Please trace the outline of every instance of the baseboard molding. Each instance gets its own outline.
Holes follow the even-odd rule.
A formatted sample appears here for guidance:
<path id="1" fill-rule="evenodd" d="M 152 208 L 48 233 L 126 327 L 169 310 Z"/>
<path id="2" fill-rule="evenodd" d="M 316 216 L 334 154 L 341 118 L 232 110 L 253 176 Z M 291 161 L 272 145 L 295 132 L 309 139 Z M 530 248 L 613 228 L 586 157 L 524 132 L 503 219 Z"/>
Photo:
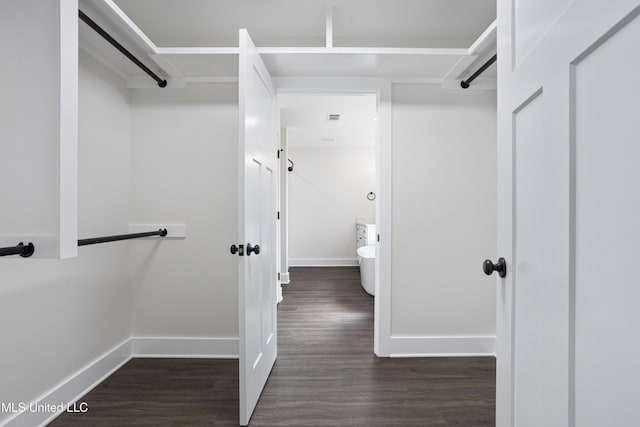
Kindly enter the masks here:
<path id="1" fill-rule="evenodd" d="M 238 338 L 210 338 L 156 337 L 132 337 L 132 357 L 141 358 L 161 357 L 164 358 L 212 358 L 235 359 L 239 358 L 239 342 Z"/>
<path id="2" fill-rule="evenodd" d="M 495 356 L 496 348 L 496 336 L 454 336 L 450 337 L 430 336 L 410 337 L 392 336 L 390 342 L 390 357 L 459 357 L 482 356 Z"/>
<path id="3" fill-rule="evenodd" d="M 289 261 L 289 267 L 337 267 L 354 266 L 358 266 L 358 262 L 357 258 L 290 258 Z"/>
<path id="4" fill-rule="evenodd" d="M 22 427 L 45 426 L 64 411 L 77 409 L 71 405 L 103 381 L 110 375 L 131 359 L 131 339 L 123 342 L 57 386 L 40 398 L 32 402 L 27 403 L 28 409 L 5 422 L 4 427 Z M 47 410 L 37 410 L 39 405 Z M 57 407 L 63 410 L 48 410 Z"/>
<path id="5" fill-rule="evenodd" d="M 27 409 L 4 422 L 0 421 L 0 425 L 6 427 L 22 427 L 45 426 L 64 411 L 83 409 L 77 405 L 73 406 L 75 402 L 95 387 L 132 358 L 215 358 L 238 359 L 238 338 L 194 338 L 172 337 L 133 337 L 126 340 L 94 361 L 38 399 L 33 402 L 25 402 Z M 36 410 L 36 405 L 43 405 L 47 408 L 63 408 L 57 411 L 30 411 L 31 406 Z M 21 403 L 15 402 L 16 408 Z"/>
<path id="6" fill-rule="evenodd" d="M 287 271 L 287 273 L 281 273 L 281 284 L 289 284 L 290 282 L 290 275 Z"/>

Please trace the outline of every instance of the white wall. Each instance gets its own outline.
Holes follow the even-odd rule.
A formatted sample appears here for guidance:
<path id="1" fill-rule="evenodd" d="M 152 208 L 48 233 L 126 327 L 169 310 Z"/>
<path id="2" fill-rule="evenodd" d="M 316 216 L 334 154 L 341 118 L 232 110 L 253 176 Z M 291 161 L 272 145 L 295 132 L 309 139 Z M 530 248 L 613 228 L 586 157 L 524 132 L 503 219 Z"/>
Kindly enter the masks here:
<path id="1" fill-rule="evenodd" d="M 14 246 L 21 240 L 34 243 L 36 249 L 33 258 L 64 258 L 77 255 L 77 175 L 76 171 L 78 87 L 77 64 L 78 39 L 77 16 L 77 0 L 65 0 L 43 3 L 37 0 L 24 0 L 17 2 L 2 2 L 0 16 L 0 50 L 3 56 L 0 78 L 0 192 L 4 209 L 0 209 L 0 246 Z"/>
<path id="2" fill-rule="evenodd" d="M 437 353 L 492 352 L 495 333 L 495 278 L 485 276 L 480 267 L 485 258 L 496 259 L 496 92 L 442 92 L 437 85 L 395 84 L 393 88 L 393 188 L 392 297 L 391 334 L 397 345 L 394 351 L 402 353 Z M 454 337 L 455 344 L 441 346 L 440 337 Z"/>
<path id="3" fill-rule="evenodd" d="M 0 258 L 0 330 L 0 402 L 31 402 L 129 337 L 130 332 L 131 295 L 127 268 L 128 242 L 81 247 L 78 258 L 63 260 Z M 81 54 L 79 72 L 79 142 L 79 233 L 81 237 L 95 237 L 100 235 L 127 232 L 129 212 L 130 150 L 130 118 L 129 95 L 122 80 L 93 59 Z M 0 424 L 12 414 L 0 412 Z M 56 182 L 48 182 L 55 189 Z"/>
<path id="4" fill-rule="evenodd" d="M 187 239 L 157 241 L 143 240 L 132 242 L 132 275 L 134 290 L 133 335 L 139 337 L 230 337 L 236 339 L 238 335 L 237 259 L 228 252 L 237 237 L 237 171 L 238 93 L 237 84 L 200 84 L 181 89 L 151 90 L 132 90 L 133 129 L 132 134 L 132 223 L 184 223 L 187 227 Z"/>
<path id="5" fill-rule="evenodd" d="M 356 265 L 355 222 L 357 217 L 375 218 L 375 202 L 367 200 L 367 194 L 371 191 L 375 191 L 375 147 L 354 148 L 322 147 L 303 148 L 289 146 L 289 156 L 295 164 L 294 171 L 289 174 L 289 251 L 290 265 Z"/>

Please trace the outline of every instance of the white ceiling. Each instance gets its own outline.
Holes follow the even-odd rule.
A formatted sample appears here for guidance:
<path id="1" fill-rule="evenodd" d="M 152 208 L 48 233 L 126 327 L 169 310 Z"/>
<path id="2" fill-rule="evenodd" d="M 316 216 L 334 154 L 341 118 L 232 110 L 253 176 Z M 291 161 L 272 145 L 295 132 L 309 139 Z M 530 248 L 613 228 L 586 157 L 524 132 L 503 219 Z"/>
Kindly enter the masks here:
<path id="1" fill-rule="evenodd" d="M 238 29 L 247 28 L 257 47 L 325 47 L 326 9 L 332 4 L 333 26 L 333 43 L 335 47 L 411 47 L 434 48 L 468 48 L 495 19 L 496 13 L 495 0 L 283 0 L 126 0 L 113 0 L 158 47 L 238 47 Z"/>
<path id="2" fill-rule="evenodd" d="M 352 147 L 373 146 L 375 142 L 375 120 L 377 112 L 376 97 L 372 95 L 356 95 L 282 94 L 278 96 L 278 101 L 281 112 L 281 126 L 287 128 L 288 142 L 289 147 Z M 340 114 L 340 120 L 336 122 L 328 120 L 327 114 Z"/>

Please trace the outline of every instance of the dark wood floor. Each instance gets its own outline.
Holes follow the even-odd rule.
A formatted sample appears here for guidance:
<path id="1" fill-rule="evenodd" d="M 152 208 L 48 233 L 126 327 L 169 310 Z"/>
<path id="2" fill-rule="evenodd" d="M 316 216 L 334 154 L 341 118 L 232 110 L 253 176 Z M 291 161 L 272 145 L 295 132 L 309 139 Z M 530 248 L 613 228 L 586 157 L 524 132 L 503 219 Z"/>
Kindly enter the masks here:
<path id="1" fill-rule="evenodd" d="M 291 285 L 285 286 L 283 303 L 279 306 L 279 356 L 249 426 L 493 426 L 495 422 L 495 362 L 493 358 L 426 358 L 400 359 L 378 358 L 373 355 L 373 299 L 360 288 L 358 268 L 296 268 L 291 270 Z M 197 359 L 133 359 L 83 398 L 90 410 L 84 414 L 62 414 L 50 426 L 238 426 L 238 361 Z"/>

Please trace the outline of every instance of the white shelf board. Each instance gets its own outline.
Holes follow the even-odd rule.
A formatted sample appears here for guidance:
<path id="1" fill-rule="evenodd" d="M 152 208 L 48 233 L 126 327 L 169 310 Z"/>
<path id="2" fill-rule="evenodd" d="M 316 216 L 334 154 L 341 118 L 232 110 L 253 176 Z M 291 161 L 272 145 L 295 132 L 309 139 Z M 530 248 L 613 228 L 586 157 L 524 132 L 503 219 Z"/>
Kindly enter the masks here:
<path id="1" fill-rule="evenodd" d="M 333 77 L 354 77 L 359 76 L 440 79 L 466 54 L 466 49 L 402 49 L 386 48 L 382 49 L 370 48 L 261 48 L 259 52 L 273 77 L 316 77 L 320 76 Z M 168 49 L 160 48 L 159 53 L 151 56 L 156 61 L 162 60 L 171 62 L 175 68 L 175 77 L 188 79 L 208 77 L 212 78 L 237 77 L 238 73 L 237 48 L 202 48 Z"/>

